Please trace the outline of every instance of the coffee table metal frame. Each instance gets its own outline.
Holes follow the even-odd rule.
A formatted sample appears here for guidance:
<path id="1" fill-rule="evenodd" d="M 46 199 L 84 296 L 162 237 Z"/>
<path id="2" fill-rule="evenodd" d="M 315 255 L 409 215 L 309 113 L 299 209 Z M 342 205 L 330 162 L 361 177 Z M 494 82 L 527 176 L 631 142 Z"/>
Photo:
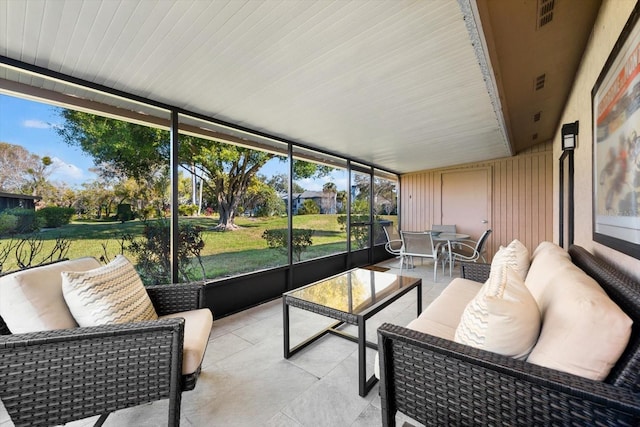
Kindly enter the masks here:
<path id="1" fill-rule="evenodd" d="M 283 294 L 284 351 L 284 357 L 287 359 L 327 334 L 332 334 L 358 343 L 359 389 L 359 396 L 365 397 L 378 380 L 374 375 L 367 379 L 366 374 L 366 346 L 375 350 L 379 349 L 377 343 L 366 340 L 366 321 L 374 315 L 413 289 L 417 288 L 417 317 L 422 311 L 422 279 L 403 276 L 403 279 L 409 280 L 414 279 L 415 281 L 385 297 L 370 307 L 358 314 L 349 313 L 339 310 L 296 298 L 287 293 Z M 339 320 L 326 328 L 290 349 L 290 332 L 289 307 L 295 307 Z M 345 324 L 350 324 L 358 327 L 358 335 L 354 336 L 338 329 Z M 329 279 L 324 279 L 308 286 L 318 284 Z M 348 274 L 348 271 L 340 274 Z"/>

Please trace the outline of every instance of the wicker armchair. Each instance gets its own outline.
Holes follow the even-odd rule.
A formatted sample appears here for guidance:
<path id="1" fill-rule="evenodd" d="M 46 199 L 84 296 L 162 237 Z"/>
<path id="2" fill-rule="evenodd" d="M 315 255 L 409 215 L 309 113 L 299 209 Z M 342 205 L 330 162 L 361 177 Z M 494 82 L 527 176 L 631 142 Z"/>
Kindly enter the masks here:
<path id="1" fill-rule="evenodd" d="M 93 327 L 84 327 L 0 336 L 0 398 L 16 426 L 39 426 L 63 424 L 75 420 L 97 415 L 102 415 L 95 425 L 101 425 L 110 413 L 117 410 L 162 399 L 169 399 L 168 426 L 179 426 L 181 393 L 195 387 L 200 369 L 189 375 L 182 375 L 183 344 L 185 319 L 180 318 Z M 203 285 L 189 284 L 148 286 L 146 290 L 159 316 L 203 307 Z M 0 330 L 9 331 L 0 317 Z"/>
<path id="2" fill-rule="evenodd" d="M 640 426 L 640 284 L 627 277 L 605 262 L 594 257 L 582 248 L 573 246 L 570 251 L 573 262 L 597 281 L 609 295 L 634 321 L 632 336 L 625 351 L 604 382 L 591 380 L 467 346 L 391 324 L 383 324 L 378 330 L 380 361 L 380 390 L 383 426 L 395 426 L 395 413 L 399 411 L 426 425 L 595 425 Z M 485 264 L 464 264 L 462 271 L 463 277 L 481 282 L 488 277 L 489 266 Z"/>

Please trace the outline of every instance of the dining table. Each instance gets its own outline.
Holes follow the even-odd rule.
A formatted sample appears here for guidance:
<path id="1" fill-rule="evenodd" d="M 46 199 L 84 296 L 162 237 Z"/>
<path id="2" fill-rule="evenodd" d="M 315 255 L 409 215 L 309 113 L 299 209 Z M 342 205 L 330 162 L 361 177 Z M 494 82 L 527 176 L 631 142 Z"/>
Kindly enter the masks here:
<path id="1" fill-rule="evenodd" d="M 431 233 L 434 243 L 438 243 L 441 248 L 442 252 L 446 252 L 444 256 L 448 256 L 450 278 L 452 274 L 452 267 L 453 263 L 452 254 L 452 242 L 461 241 L 469 239 L 470 235 L 462 233 L 448 233 L 429 230 L 425 230 Z"/>

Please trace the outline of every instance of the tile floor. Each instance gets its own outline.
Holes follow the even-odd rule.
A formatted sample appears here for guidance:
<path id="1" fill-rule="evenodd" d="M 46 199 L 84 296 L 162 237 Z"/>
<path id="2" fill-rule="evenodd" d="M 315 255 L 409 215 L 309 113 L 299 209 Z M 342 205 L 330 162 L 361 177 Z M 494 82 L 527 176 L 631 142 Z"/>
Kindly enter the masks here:
<path id="1" fill-rule="evenodd" d="M 287 360 L 283 358 L 282 301 L 278 299 L 215 321 L 203 363 L 202 373 L 194 390 L 183 394 L 181 417 L 181 426 L 221 426 L 322 427 L 353 426 L 373 427 L 381 425 L 380 402 L 377 384 L 365 398 L 358 395 L 357 367 L 357 347 L 355 343 L 335 336 L 329 335 Z M 109 416 L 104 426 L 165 426 L 168 402 L 164 400 L 119 411 Z M 370 319 L 367 324 L 368 340 L 377 341 L 376 328 L 384 322 L 404 325 L 416 317 L 416 292 L 412 291 Z M 321 316 L 291 307 L 291 340 L 293 346 L 322 329 L 333 321 Z M 404 275 L 423 278 L 423 307 L 427 306 L 452 279 L 440 271 L 434 284 L 431 261 L 418 262 L 414 269 L 402 271 Z M 0 402 L 0 427 L 14 426 Z M 97 417 L 66 424 L 67 426 L 80 427 L 93 425 Z M 369 349 L 367 356 L 368 373 L 372 374 L 375 351 Z M 398 425 L 417 424 L 398 414 Z M 397 260 L 391 260 L 378 264 L 382 266 L 397 266 Z M 399 274 L 399 268 L 391 268 L 389 272 Z M 453 277 L 460 276 L 455 270 Z"/>

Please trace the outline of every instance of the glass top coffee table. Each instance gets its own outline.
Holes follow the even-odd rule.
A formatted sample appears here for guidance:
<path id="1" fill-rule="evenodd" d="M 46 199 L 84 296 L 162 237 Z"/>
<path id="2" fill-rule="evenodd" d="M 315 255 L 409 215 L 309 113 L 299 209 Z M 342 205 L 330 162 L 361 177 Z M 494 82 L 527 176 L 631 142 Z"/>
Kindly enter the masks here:
<path id="1" fill-rule="evenodd" d="M 330 333 L 358 343 L 359 363 L 359 394 L 364 397 L 378 380 L 374 377 L 366 378 L 366 347 L 377 349 L 377 344 L 366 340 L 366 320 L 371 317 L 414 288 L 417 290 L 417 316 L 422 312 L 422 282 L 420 278 L 400 276 L 394 274 L 357 268 L 328 278 L 283 294 L 284 346 L 284 357 L 288 358 L 325 335 Z M 292 306 L 339 320 L 330 326 L 290 349 L 290 340 L 289 309 Z M 346 323 L 358 326 L 358 335 L 354 336 L 337 329 Z"/>

